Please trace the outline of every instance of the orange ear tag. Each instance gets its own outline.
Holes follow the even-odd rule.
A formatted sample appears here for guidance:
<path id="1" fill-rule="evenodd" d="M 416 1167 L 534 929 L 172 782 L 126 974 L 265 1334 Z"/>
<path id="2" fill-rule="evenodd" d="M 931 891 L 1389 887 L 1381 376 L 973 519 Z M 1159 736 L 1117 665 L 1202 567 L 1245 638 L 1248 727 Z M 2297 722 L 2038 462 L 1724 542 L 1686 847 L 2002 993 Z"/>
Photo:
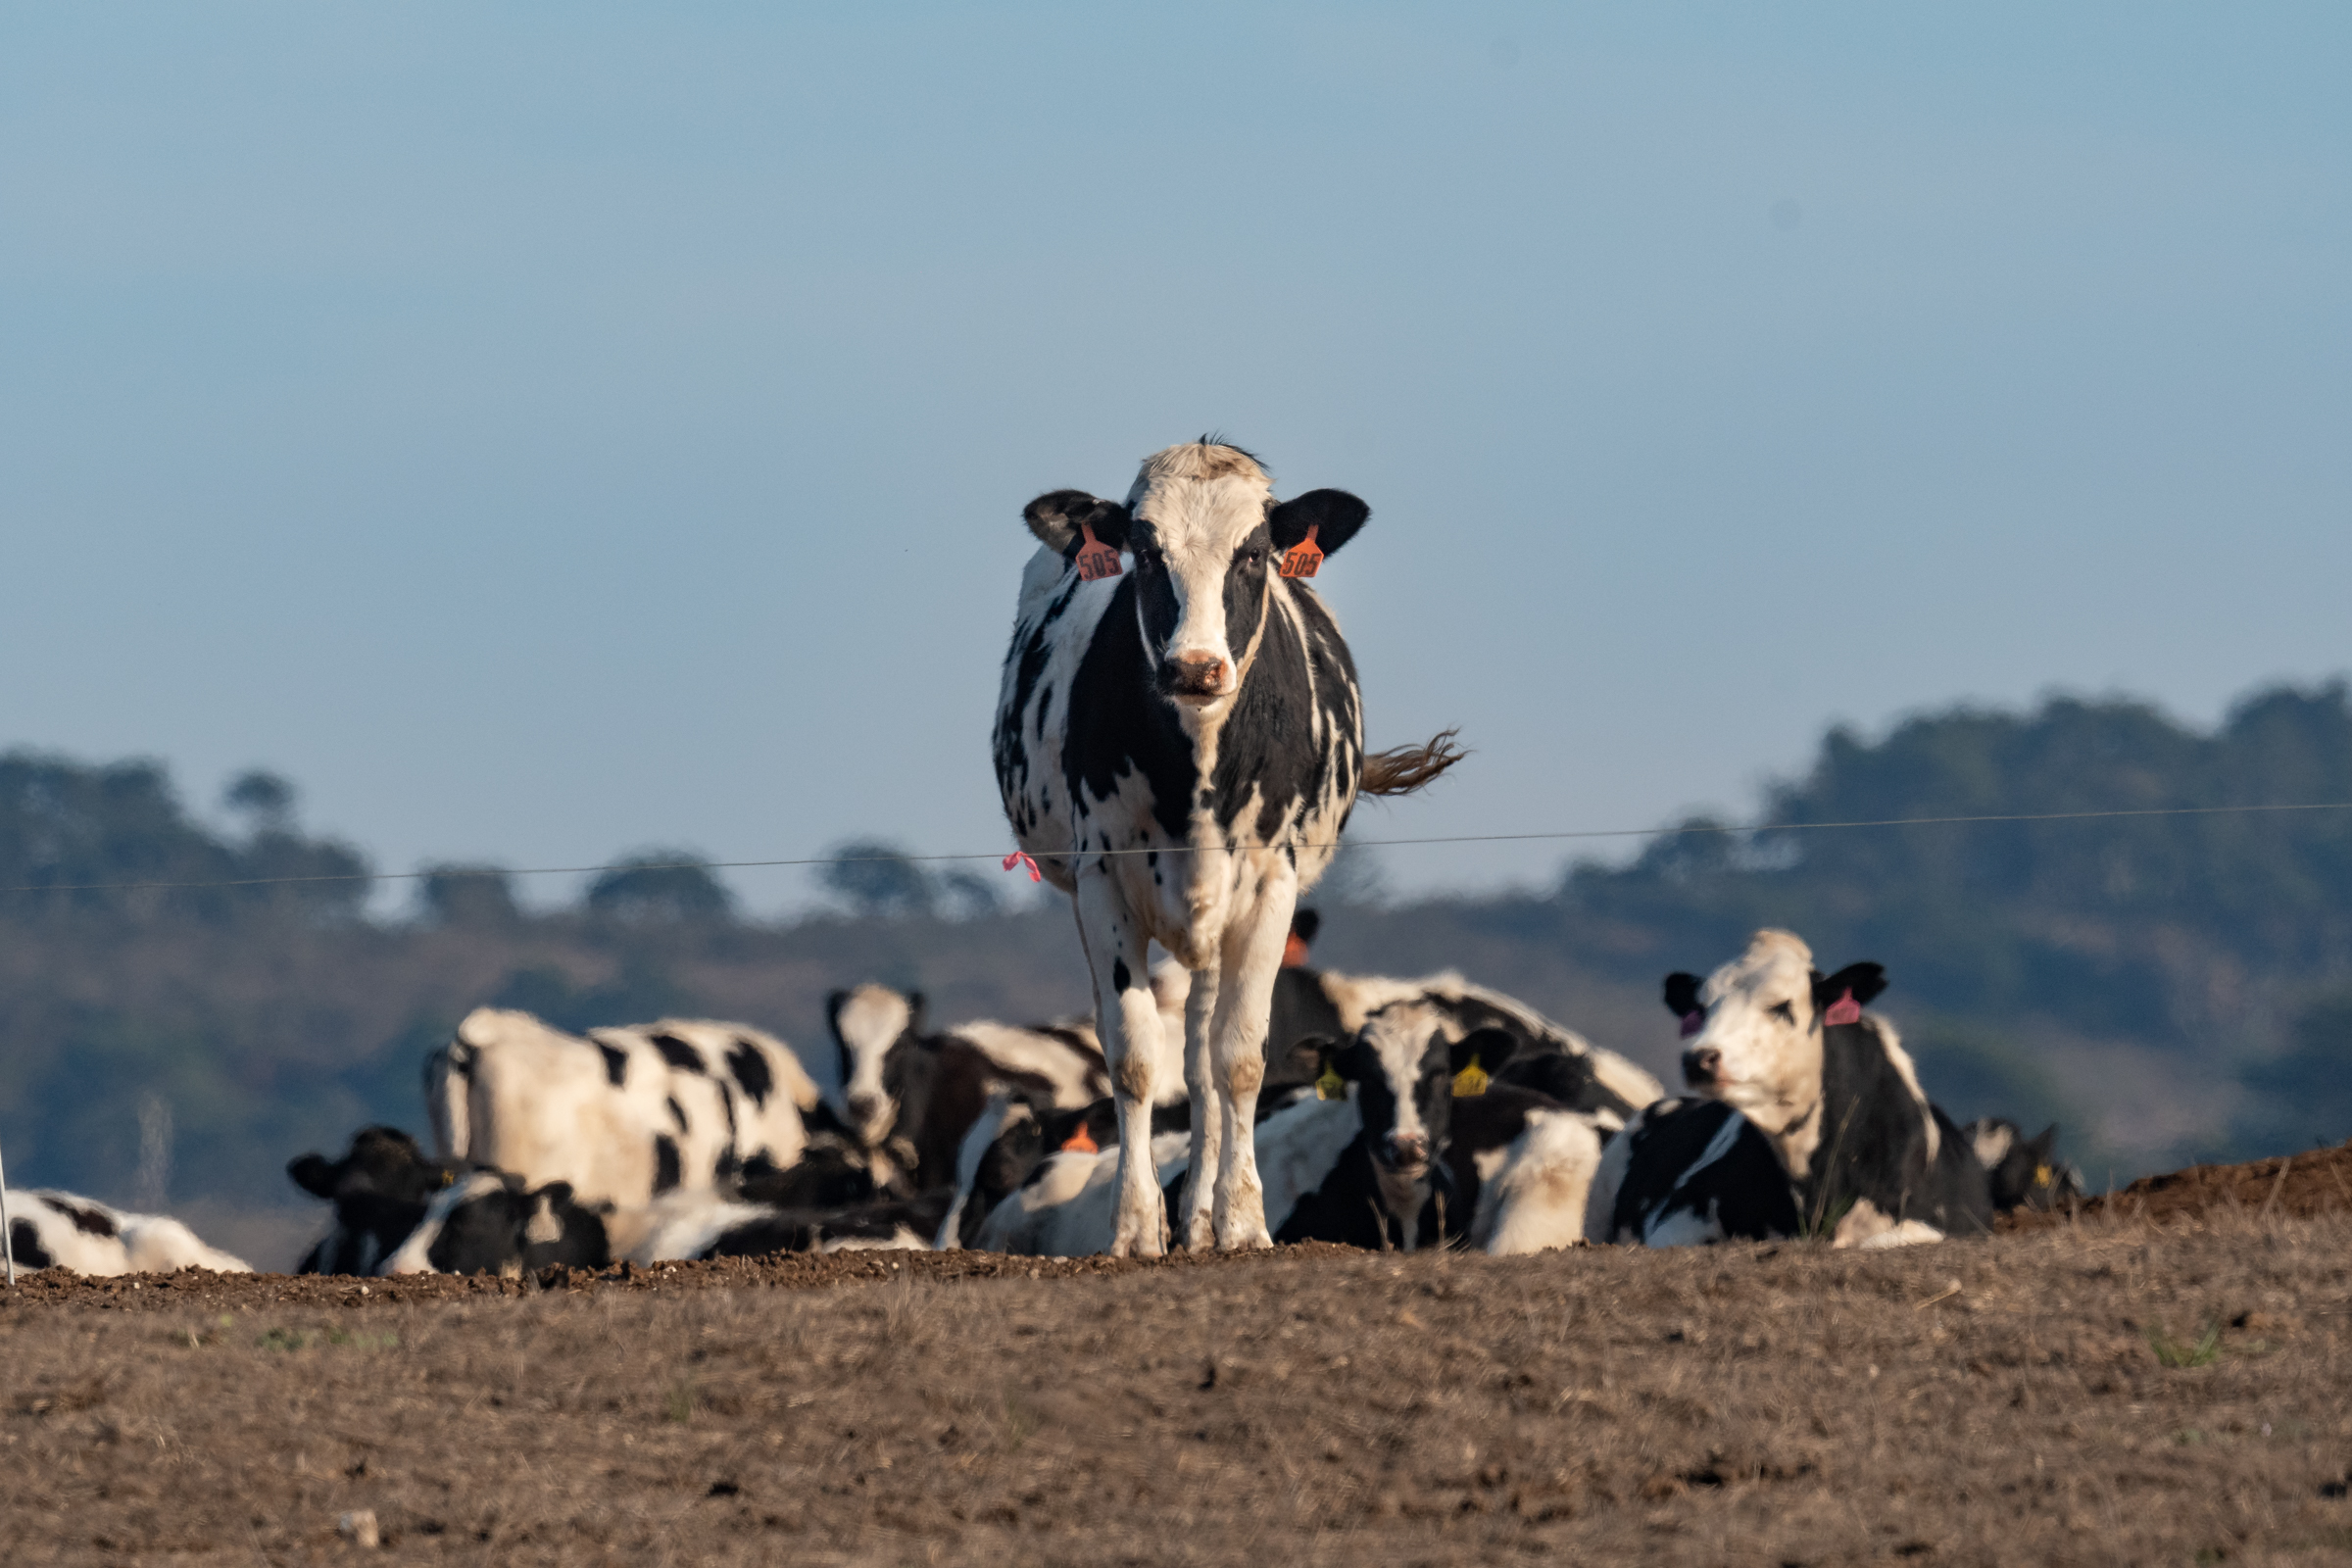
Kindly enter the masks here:
<path id="1" fill-rule="evenodd" d="M 1060 1147 L 1062 1152 L 1071 1152 L 1092 1153 L 1099 1152 L 1099 1146 L 1091 1137 L 1085 1125 L 1081 1123 L 1076 1130 Z"/>
<path id="2" fill-rule="evenodd" d="M 1285 554 L 1280 564 L 1280 575 L 1287 578 L 1315 576 L 1324 558 L 1324 553 L 1316 543 L 1317 525 L 1310 524 L 1304 539 Z"/>
<path id="3" fill-rule="evenodd" d="M 1085 541 L 1075 557 L 1079 574 L 1082 580 L 1091 581 L 1113 577 L 1122 573 L 1118 551 L 1099 541 L 1093 533 L 1090 525 L 1082 522 L 1080 527 Z"/>

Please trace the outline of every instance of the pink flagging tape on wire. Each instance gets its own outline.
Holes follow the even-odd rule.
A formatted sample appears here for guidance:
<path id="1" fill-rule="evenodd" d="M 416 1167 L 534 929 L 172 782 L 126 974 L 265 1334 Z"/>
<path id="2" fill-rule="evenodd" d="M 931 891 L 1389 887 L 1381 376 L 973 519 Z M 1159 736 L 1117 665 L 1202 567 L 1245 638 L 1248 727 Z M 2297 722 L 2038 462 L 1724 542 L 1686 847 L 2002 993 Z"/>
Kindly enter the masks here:
<path id="1" fill-rule="evenodd" d="M 1033 882 L 1042 882 L 1042 873 L 1033 858 L 1027 854 L 1016 850 L 1005 857 L 1003 862 L 1003 870 L 1011 871 L 1019 864 L 1026 867 Z"/>

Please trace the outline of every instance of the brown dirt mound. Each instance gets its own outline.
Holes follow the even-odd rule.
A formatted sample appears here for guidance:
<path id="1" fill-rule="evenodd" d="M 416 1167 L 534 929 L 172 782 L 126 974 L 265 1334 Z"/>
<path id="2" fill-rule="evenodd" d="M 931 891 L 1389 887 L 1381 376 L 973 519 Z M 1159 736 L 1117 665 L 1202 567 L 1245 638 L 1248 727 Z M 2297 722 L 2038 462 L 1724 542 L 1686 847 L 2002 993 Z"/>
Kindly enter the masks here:
<path id="1" fill-rule="evenodd" d="M 2228 1166 L 2198 1165 L 2175 1172 L 2142 1178 L 2114 1193 L 2086 1201 L 2081 1213 L 2160 1222 L 2200 1215 L 2221 1207 L 2307 1216 L 2352 1211 L 2352 1142 L 2341 1146 Z M 2066 1220 L 2066 1213 L 2019 1211 L 2006 1218 L 2007 1228 L 2030 1229 Z"/>
<path id="2" fill-rule="evenodd" d="M 1606 1560 L 1675 1563 L 2316 1562 L 2352 1559 L 2352 1215 L 2305 1219 L 2220 1203 L 2194 1223 L 2159 1227 L 2103 1214 L 2034 1232 L 1874 1254 L 1798 1244 L 1652 1252 L 1608 1248 L 1511 1259 L 1317 1250 L 1149 1264 L 869 1253 L 503 1281 L 239 1278 L 50 1282 L 0 1295 L 0 1561 L 696 1563 L 1375 1564 Z M 337 1524 L 365 1510 L 382 1544 L 367 1553 Z"/>

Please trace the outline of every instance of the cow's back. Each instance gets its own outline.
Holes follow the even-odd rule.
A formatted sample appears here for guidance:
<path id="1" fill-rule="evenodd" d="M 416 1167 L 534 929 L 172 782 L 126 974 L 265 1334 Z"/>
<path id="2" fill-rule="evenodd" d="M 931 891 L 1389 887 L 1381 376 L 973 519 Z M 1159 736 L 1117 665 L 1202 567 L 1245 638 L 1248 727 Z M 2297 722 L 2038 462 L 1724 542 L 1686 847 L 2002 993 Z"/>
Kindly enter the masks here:
<path id="1" fill-rule="evenodd" d="M 526 1013 L 484 1007 L 460 1024 L 459 1044 L 471 1050 L 466 1072 L 466 1114 L 468 1142 L 461 1157 L 515 1174 L 534 1187 L 557 1181 L 569 1182 L 580 1201 L 639 1205 L 650 1201 L 656 1189 L 656 1139 L 663 1133 L 668 1101 L 666 1073 L 657 1070 L 660 1054 L 644 1044 L 603 1044 L 561 1033 Z"/>

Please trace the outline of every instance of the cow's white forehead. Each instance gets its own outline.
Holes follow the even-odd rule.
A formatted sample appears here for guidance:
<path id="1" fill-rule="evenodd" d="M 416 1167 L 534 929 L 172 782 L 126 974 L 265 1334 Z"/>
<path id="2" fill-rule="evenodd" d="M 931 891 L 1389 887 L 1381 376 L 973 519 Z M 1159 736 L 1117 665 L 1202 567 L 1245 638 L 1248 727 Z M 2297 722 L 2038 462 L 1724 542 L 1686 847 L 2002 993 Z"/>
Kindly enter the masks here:
<path id="1" fill-rule="evenodd" d="M 1259 465 L 1234 448 L 1190 443 L 1167 449 L 1147 459 L 1127 498 L 1131 514 L 1150 522 L 1163 549 L 1175 556 L 1197 549 L 1229 551 L 1264 519 L 1271 482 Z"/>
<path id="2" fill-rule="evenodd" d="M 1386 1078 L 1400 1102 L 1408 1102 L 1417 1084 L 1432 1036 L 1446 1034 L 1446 1017 L 1435 1006 L 1425 1002 L 1394 1003 L 1370 1015 L 1359 1038 L 1376 1052 Z"/>
<path id="3" fill-rule="evenodd" d="M 1768 929 L 1756 933 L 1744 955 L 1713 972 L 1701 992 L 1701 1001 L 1712 1011 L 1726 1001 L 1744 1001 L 1760 1006 L 1810 999 L 1813 956 L 1807 944 L 1790 932 Z"/>
<path id="4" fill-rule="evenodd" d="M 878 1056 L 897 1041 L 912 1021 L 912 1008 L 906 997 L 879 984 L 867 983 L 853 989 L 836 1012 L 835 1023 L 842 1041 L 857 1057 Z"/>

